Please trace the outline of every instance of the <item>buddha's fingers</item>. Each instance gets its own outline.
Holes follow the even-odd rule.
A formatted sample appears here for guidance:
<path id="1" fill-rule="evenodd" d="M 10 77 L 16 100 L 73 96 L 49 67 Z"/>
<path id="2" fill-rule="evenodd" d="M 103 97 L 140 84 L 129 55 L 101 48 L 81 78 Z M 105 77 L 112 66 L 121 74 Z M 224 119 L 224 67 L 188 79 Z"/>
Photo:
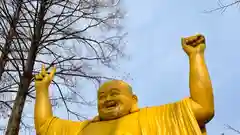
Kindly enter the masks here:
<path id="1" fill-rule="evenodd" d="M 47 74 L 46 69 L 44 64 L 43 63 L 41 70 L 41 74 L 44 76 Z"/>
<path id="2" fill-rule="evenodd" d="M 52 81 L 56 72 L 56 67 L 53 67 L 52 71 L 51 71 L 49 76 Z"/>

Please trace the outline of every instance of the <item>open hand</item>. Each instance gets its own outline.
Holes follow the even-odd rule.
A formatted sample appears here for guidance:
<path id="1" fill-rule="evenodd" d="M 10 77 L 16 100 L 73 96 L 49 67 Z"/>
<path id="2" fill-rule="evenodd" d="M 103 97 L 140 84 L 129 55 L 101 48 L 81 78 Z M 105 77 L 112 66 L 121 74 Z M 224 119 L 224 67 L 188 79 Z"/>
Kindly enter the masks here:
<path id="1" fill-rule="evenodd" d="M 183 49 L 188 55 L 189 56 L 193 54 L 202 53 L 204 53 L 205 47 L 206 49 L 205 41 L 205 37 L 203 35 L 199 34 L 197 34 L 197 35 L 184 38 L 182 38 L 182 45 Z"/>
<path id="2" fill-rule="evenodd" d="M 56 73 L 56 68 L 54 67 L 50 73 L 50 74 L 47 72 L 44 65 L 42 65 L 42 68 L 40 73 L 36 75 L 35 76 L 35 86 L 36 90 L 39 89 L 47 89 L 49 86 L 54 77 L 55 71 Z"/>

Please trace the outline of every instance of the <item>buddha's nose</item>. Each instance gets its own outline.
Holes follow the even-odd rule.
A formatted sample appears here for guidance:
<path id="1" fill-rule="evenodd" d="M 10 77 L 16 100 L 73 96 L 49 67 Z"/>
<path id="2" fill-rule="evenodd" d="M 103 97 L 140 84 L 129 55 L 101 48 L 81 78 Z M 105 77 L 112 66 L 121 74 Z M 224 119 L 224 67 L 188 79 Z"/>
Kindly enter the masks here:
<path id="1" fill-rule="evenodd" d="M 113 98 L 109 95 L 106 97 L 106 101 L 111 101 L 112 99 Z"/>

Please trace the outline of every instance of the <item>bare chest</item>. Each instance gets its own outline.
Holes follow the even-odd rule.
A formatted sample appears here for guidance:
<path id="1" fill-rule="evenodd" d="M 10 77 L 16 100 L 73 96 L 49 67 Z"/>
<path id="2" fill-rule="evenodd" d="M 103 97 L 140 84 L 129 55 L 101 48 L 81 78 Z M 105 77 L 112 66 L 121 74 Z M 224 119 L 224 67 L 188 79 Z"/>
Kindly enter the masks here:
<path id="1" fill-rule="evenodd" d="M 130 115 L 129 115 L 117 120 L 101 122 L 92 123 L 85 127 L 81 133 L 81 135 L 138 135 L 140 134 L 140 130 L 138 120 L 137 113 L 135 113 Z"/>

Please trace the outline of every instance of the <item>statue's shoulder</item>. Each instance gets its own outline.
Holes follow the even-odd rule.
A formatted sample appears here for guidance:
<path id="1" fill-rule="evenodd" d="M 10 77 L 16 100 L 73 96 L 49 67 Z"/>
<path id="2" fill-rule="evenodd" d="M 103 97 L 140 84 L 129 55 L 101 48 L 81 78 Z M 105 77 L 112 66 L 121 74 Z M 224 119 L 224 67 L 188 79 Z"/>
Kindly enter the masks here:
<path id="1" fill-rule="evenodd" d="M 146 112 L 160 111 L 164 111 L 164 107 L 165 108 L 171 104 L 162 104 L 164 105 L 154 106 L 149 106 L 142 108 L 140 108 L 139 112 L 145 112 L 148 111 Z"/>
<path id="2" fill-rule="evenodd" d="M 148 106 L 140 109 L 140 111 L 148 110 L 148 111 L 152 110 L 152 111 L 156 110 L 161 111 L 172 109 L 178 107 L 176 106 L 181 106 L 189 103 L 191 100 L 187 97 L 188 98 L 184 98 L 182 99 L 177 101 L 164 104 L 156 106 L 150 106 L 150 107 Z"/>
<path id="3" fill-rule="evenodd" d="M 140 108 L 140 110 L 149 110 L 153 109 L 162 108 L 169 106 L 171 106 L 175 103 L 174 102 L 172 103 L 163 104 L 159 105 L 151 106 L 147 106 L 143 108 Z"/>
<path id="4" fill-rule="evenodd" d="M 74 120 L 62 119 L 58 117 L 54 117 L 48 120 L 49 122 L 49 124 L 60 125 L 61 126 L 66 125 L 70 125 L 74 127 L 75 126 L 79 126 L 89 121 L 87 120 L 82 121 L 76 120 Z"/>

